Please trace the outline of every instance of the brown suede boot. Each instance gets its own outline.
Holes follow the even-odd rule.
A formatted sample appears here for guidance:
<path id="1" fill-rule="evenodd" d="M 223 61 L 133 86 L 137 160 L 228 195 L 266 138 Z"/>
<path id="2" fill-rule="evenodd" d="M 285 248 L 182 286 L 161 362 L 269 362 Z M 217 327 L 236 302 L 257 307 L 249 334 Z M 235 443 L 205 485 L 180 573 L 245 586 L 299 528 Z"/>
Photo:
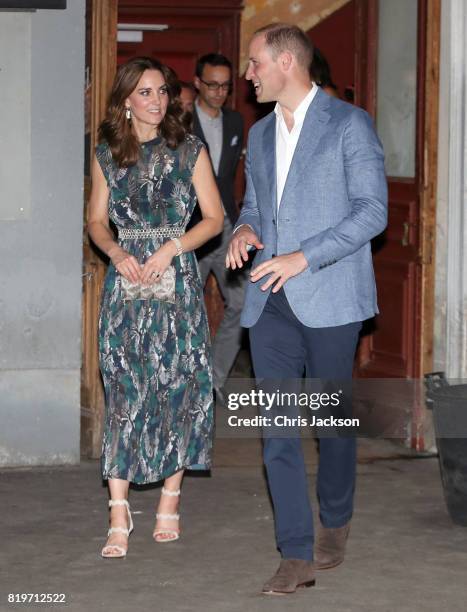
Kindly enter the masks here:
<path id="1" fill-rule="evenodd" d="M 314 548 L 314 569 L 321 570 L 333 568 L 337 566 L 343 562 L 344 558 L 346 543 L 350 528 L 350 520 L 347 524 L 339 528 L 327 528 L 320 526 Z"/>
<path id="2" fill-rule="evenodd" d="M 262 590 L 263 594 L 283 595 L 293 593 L 297 588 L 314 586 L 315 582 L 315 578 L 312 563 L 308 561 L 300 559 L 282 559 L 279 567 L 275 575 L 265 583 Z"/>

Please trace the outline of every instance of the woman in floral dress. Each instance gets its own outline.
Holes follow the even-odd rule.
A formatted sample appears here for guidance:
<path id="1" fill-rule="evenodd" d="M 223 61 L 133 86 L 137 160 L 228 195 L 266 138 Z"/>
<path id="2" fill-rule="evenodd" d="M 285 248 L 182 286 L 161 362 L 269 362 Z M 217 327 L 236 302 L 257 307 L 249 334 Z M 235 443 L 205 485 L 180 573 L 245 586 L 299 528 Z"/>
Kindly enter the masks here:
<path id="1" fill-rule="evenodd" d="M 164 480 L 154 533 L 156 542 L 171 541 L 179 537 L 178 505 L 184 469 L 208 469 L 210 465 L 213 413 L 209 333 L 202 288 L 194 250 L 221 231 L 223 224 L 222 207 L 207 153 L 200 140 L 186 132 L 181 119 L 182 111 L 175 97 L 177 85 L 170 69 L 150 58 L 134 58 L 119 68 L 110 96 L 106 117 L 100 127 L 100 138 L 92 168 L 92 190 L 89 206 L 88 230 L 93 242 L 111 259 L 104 284 L 99 323 L 99 353 L 106 398 L 106 411 L 102 455 L 102 470 L 109 487 L 110 527 L 102 556 L 108 558 L 125 557 L 133 524 L 128 503 L 129 482 L 144 484 Z M 202 221 L 184 233 L 197 200 L 203 213 Z M 110 228 L 109 218 L 118 232 L 118 240 Z"/>

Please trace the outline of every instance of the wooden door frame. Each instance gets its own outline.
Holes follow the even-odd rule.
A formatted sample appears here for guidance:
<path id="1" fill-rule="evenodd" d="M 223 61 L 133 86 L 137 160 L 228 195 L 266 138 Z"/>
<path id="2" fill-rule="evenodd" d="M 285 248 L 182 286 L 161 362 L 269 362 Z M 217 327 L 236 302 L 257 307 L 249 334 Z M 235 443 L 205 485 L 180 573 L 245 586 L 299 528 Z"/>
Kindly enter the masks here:
<path id="1" fill-rule="evenodd" d="M 91 126 L 91 150 L 93 151 L 96 143 L 98 127 L 104 116 L 109 92 L 114 78 L 116 69 L 117 41 L 118 0 L 93 0 L 92 15 L 92 103 Z"/>
<path id="2" fill-rule="evenodd" d="M 83 246 L 83 287 L 82 310 L 82 359 L 81 382 L 81 455 L 90 458 L 100 457 L 104 409 L 104 396 L 98 357 L 98 319 L 101 292 L 106 269 L 106 265 L 97 250 L 89 240 L 86 230 L 87 204 L 90 193 L 90 176 L 84 176 L 84 223 Z M 90 148 L 89 155 L 92 160 L 97 137 L 98 127 L 105 113 L 108 93 L 112 84 L 116 68 L 117 16 L 118 0 L 91 0 L 91 41 Z"/>
<path id="3" fill-rule="evenodd" d="M 432 370 L 433 366 L 435 293 L 435 255 L 436 233 L 436 210 L 438 159 L 439 101 L 440 71 L 441 7 L 441 0 L 426 0 L 423 7 L 425 24 L 423 42 L 425 49 L 425 60 L 423 76 L 424 90 L 424 103 L 423 122 L 420 126 L 420 134 L 423 139 L 421 146 L 420 199 L 420 221 L 419 256 L 422 267 L 420 312 L 422 319 L 420 323 L 419 376 Z"/>
<path id="4" fill-rule="evenodd" d="M 438 131 L 440 35 L 441 19 L 441 0 L 418 0 L 418 57 L 424 57 L 425 61 L 418 67 L 417 82 L 417 168 L 420 220 L 417 258 L 419 266 L 417 315 L 415 334 L 414 377 L 420 377 L 433 368 L 435 257 L 436 231 L 437 155 Z M 375 118 L 376 112 L 377 56 L 378 26 L 378 0 L 356 0 L 356 104 L 363 107 Z"/>

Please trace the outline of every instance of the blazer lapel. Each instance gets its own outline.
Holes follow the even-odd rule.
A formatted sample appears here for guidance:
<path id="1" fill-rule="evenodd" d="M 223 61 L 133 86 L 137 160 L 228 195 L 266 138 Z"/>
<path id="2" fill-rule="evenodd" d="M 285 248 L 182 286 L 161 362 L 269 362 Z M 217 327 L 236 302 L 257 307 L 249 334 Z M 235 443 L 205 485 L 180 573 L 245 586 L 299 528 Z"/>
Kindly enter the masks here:
<path id="1" fill-rule="evenodd" d="M 218 174 L 221 175 L 223 172 L 224 165 L 226 164 L 228 156 L 231 139 L 231 135 L 229 123 L 225 113 L 223 113 L 222 126 L 222 131 L 223 135 L 221 155 L 219 163 L 219 170 Z"/>
<path id="2" fill-rule="evenodd" d="M 206 141 L 206 139 L 202 128 L 199 119 L 196 107 L 196 105 L 194 105 L 193 116 L 193 125 L 192 129 L 193 133 L 199 137 L 202 141 L 206 147 L 209 152 L 209 147 Z"/>
<path id="3" fill-rule="evenodd" d="M 274 220 L 276 219 L 277 213 L 277 191 L 276 168 L 276 114 L 273 112 L 269 121 L 263 133 L 263 149 L 267 180 L 270 191 L 270 198 Z"/>
<path id="4" fill-rule="evenodd" d="M 307 111 L 289 170 L 281 199 L 281 203 L 289 190 L 294 188 L 312 163 L 312 157 L 321 138 L 325 134 L 330 116 L 327 110 L 328 104 L 327 96 L 319 89 L 314 98 Z"/>

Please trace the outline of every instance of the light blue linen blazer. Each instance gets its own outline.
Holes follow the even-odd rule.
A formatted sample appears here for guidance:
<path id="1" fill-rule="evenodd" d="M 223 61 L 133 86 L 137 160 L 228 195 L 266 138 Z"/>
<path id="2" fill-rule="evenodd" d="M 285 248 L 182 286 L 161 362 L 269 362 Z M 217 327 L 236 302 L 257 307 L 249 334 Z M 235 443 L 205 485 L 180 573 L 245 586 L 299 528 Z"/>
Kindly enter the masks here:
<path id="1" fill-rule="evenodd" d="M 277 203 L 275 147 L 276 117 L 274 111 L 253 125 L 249 133 L 246 163 L 246 190 L 243 207 L 236 225 L 247 224 L 252 226 L 265 248 L 256 252 L 253 267 L 274 256 L 303 250 L 309 265 L 306 270 L 286 282 L 283 288 L 295 316 L 306 326 L 315 327 L 336 326 L 367 319 L 378 313 L 370 240 L 383 231 L 387 223 L 387 187 L 382 146 L 374 130 L 372 119 L 364 110 L 327 95 L 320 88 L 308 108 L 286 181 L 279 209 Z M 248 284 L 241 322 L 244 327 L 251 327 L 257 322 L 270 292 L 259 289 L 264 279 Z"/>

